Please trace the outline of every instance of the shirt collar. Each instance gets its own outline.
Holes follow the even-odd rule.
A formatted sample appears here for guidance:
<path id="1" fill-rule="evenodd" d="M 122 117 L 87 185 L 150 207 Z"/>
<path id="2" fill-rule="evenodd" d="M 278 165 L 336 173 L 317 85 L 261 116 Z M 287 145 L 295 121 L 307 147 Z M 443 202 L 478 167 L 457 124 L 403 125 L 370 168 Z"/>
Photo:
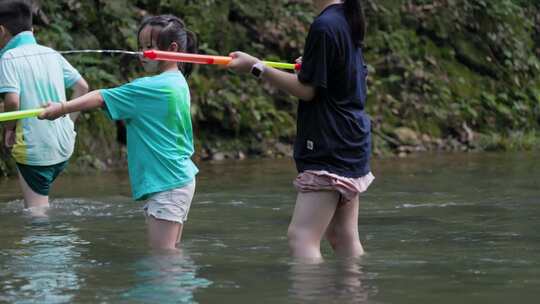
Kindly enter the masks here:
<path id="1" fill-rule="evenodd" d="M 0 51 L 0 57 L 2 57 L 7 51 L 26 45 L 37 44 L 37 42 L 32 32 L 30 31 L 26 31 L 18 34 L 10 40 L 6 46 L 2 49 Z"/>

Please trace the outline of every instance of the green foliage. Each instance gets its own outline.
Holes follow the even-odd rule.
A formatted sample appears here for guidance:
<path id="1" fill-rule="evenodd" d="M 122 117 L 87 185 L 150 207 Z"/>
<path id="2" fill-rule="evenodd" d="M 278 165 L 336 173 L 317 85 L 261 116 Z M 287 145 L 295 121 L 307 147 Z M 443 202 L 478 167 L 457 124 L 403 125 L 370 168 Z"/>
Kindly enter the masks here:
<path id="1" fill-rule="evenodd" d="M 374 121 L 374 128 L 382 139 L 400 125 L 439 138 L 454 136 L 466 125 L 476 132 L 510 138 L 521 132 L 537 134 L 540 118 L 540 5 L 537 1 L 515 0 L 410 0 L 365 0 L 369 25 L 365 54 L 370 69 L 368 110 Z M 145 15 L 168 13 L 182 17 L 199 38 L 201 53 L 225 55 L 234 50 L 242 50 L 266 59 L 291 61 L 300 56 L 307 31 L 314 16 L 312 1 L 302 0 L 247 1 L 243 0 L 120 0 L 116 1 L 42 0 L 35 28 L 39 41 L 59 50 L 94 48 L 136 50 L 137 46 L 136 32 L 140 21 Z M 220 138 L 247 142 L 271 140 L 292 141 L 295 130 L 296 100 L 267 86 L 262 86 L 250 77 L 235 75 L 215 67 L 199 66 L 189 80 L 192 92 L 193 114 L 197 135 L 199 139 Z M 71 55 L 67 59 L 77 67 L 94 88 L 116 86 L 141 75 L 137 59 L 127 56 L 89 55 Z M 114 140 L 115 126 L 96 113 L 83 117 L 79 132 L 94 139 L 80 141 L 78 146 L 79 155 L 96 154 L 108 158 L 112 152 L 95 148 L 93 142 L 102 140 L 108 147 Z M 378 149 L 388 149 L 384 141 L 376 140 Z"/>
<path id="2" fill-rule="evenodd" d="M 443 137 L 452 135 L 459 131 L 464 123 L 478 132 L 501 134 L 506 137 L 517 131 L 531 131 L 539 128 L 538 98 L 533 88 L 538 88 L 540 67 L 539 55 L 540 51 L 539 35 L 540 25 L 539 5 L 526 1 L 501 0 L 497 1 L 469 0 L 418 0 L 405 3 L 388 0 L 383 0 L 371 5 L 369 10 L 370 20 L 377 19 L 368 36 L 368 59 L 376 73 L 371 77 L 370 90 L 370 112 L 376 114 L 383 125 L 379 126 L 383 131 L 397 125 L 404 125 L 426 134 Z"/>
<path id="3" fill-rule="evenodd" d="M 307 28 L 312 17 L 308 2 L 298 1 L 220 1 L 210 0 L 197 2 L 182 0 L 152 1 L 81 1 L 66 0 L 62 1 L 42 1 L 41 8 L 49 23 L 36 27 L 38 39 L 57 49 L 78 49 L 89 48 L 137 50 L 136 34 L 139 21 L 147 14 L 174 14 L 183 18 L 191 29 L 198 34 L 201 52 L 211 54 L 226 54 L 235 50 L 243 50 L 265 58 L 292 61 L 299 56 Z M 248 136 L 257 134 L 263 138 L 285 138 L 290 141 L 294 134 L 294 99 L 262 88 L 252 79 L 237 76 L 215 68 L 202 66 L 198 69 L 190 80 L 193 99 L 193 112 L 196 126 L 203 132 L 221 133 L 225 136 Z M 68 58 L 81 72 L 95 88 L 115 86 L 140 75 L 136 60 L 132 58 L 83 54 Z"/>

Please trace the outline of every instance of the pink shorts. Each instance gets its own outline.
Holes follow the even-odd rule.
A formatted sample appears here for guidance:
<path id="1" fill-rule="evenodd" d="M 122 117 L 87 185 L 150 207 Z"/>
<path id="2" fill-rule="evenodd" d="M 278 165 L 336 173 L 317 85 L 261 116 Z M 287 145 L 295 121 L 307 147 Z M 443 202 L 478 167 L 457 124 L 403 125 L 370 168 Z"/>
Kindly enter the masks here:
<path id="1" fill-rule="evenodd" d="M 293 183 L 298 192 L 336 191 L 340 193 L 340 203 L 346 203 L 352 200 L 361 193 L 366 191 L 375 178 L 371 172 L 364 176 L 359 178 L 350 178 L 344 177 L 324 171 L 307 170 L 299 174 Z"/>

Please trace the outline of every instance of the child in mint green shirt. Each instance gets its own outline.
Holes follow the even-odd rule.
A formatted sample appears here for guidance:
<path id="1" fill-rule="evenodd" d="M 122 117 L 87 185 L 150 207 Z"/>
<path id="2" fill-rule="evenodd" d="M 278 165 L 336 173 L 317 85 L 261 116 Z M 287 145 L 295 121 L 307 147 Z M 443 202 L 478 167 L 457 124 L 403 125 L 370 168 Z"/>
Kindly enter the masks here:
<path id="1" fill-rule="evenodd" d="M 190 159 L 194 152 L 190 108 L 190 92 L 186 81 L 181 72 L 172 70 L 152 77 L 141 78 L 120 87 L 98 91 L 103 100 L 109 115 L 114 120 L 125 120 L 127 131 L 128 162 L 133 196 L 135 200 L 143 200 L 156 193 L 190 184 L 198 170 Z"/>
<path id="2" fill-rule="evenodd" d="M 129 175 L 134 199 L 147 201 L 144 208 L 147 217 L 149 238 L 152 247 L 160 249 L 173 249 L 179 241 L 188 214 L 195 189 L 195 175 L 199 172 L 191 159 L 194 151 L 190 107 L 190 91 L 182 72 L 189 73 L 188 68 L 173 62 L 143 61 L 143 67 L 150 73 L 157 73 L 157 75 L 138 79 L 132 82 L 116 88 L 95 91 L 66 103 L 60 104 L 50 104 L 39 118 L 46 119 L 55 119 L 69 113 L 93 108 L 104 107 L 111 119 L 126 121 Z M 196 52 L 195 35 L 187 30 L 182 20 L 169 14 L 145 19 L 139 29 L 138 38 L 140 50 L 155 49 L 171 51 Z"/>
<path id="3" fill-rule="evenodd" d="M 12 111 L 39 108 L 49 102 L 62 102 L 66 100 L 66 88 L 73 88 L 75 98 L 88 92 L 88 86 L 77 70 L 70 65 L 60 54 L 52 49 L 38 44 L 32 32 L 31 8 L 27 1 L 0 1 L 0 92 L 3 96 L 5 111 Z M 5 123 L 3 127 L 4 133 L 3 144 L 11 150 L 11 155 L 16 162 L 25 205 L 33 215 L 43 216 L 49 204 L 49 191 L 52 183 L 63 170 L 73 152 L 76 135 L 73 122 L 69 117 L 64 117 L 53 122 L 41 121 L 35 118 L 29 118 Z"/>

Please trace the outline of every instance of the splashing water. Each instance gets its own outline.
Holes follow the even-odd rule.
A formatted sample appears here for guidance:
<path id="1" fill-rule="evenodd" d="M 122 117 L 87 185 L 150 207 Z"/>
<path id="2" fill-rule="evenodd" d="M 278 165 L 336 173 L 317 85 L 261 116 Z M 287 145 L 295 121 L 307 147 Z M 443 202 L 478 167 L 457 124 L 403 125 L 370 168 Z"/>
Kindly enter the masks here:
<path id="1" fill-rule="evenodd" d="M 93 50 L 87 49 L 89 50 L 76 50 L 64 51 L 60 51 L 57 53 L 64 54 L 68 54 L 66 55 L 73 54 L 82 54 L 80 53 L 86 54 L 90 53 L 105 54 L 118 54 L 129 55 L 138 56 L 142 55 L 142 52 L 129 51 L 123 50 Z"/>
<path id="2" fill-rule="evenodd" d="M 45 52 L 27 55 L 4 57 L 0 58 L 0 60 L 13 60 L 23 58 L 38 56 L 58 54 L 65 55 L 88 54 L 104 54 L 119 55 L 142 56 L 142 52 L 131 51 L 121 50 L 100 50 L 89 49 L 85 50 L 77 50 L 59 51 L 55 51 Z"/>

